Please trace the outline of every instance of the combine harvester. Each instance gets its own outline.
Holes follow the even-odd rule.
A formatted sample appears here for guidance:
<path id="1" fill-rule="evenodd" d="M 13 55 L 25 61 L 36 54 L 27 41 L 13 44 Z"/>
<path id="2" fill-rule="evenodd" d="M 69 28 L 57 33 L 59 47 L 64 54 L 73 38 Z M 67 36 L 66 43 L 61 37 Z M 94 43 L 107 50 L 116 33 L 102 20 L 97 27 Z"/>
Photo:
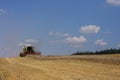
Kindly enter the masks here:
<path id="1" fill-rule="evenodd" d="M 21 57 L 25 57 L 27 55 L 41 55 L 41 52 L 37 52 L 35 51 L 35 47 L 34 47 L 29 44 L 30 45 L 24 45 L 22 53 L 21 51 L 19 55 Z"/>

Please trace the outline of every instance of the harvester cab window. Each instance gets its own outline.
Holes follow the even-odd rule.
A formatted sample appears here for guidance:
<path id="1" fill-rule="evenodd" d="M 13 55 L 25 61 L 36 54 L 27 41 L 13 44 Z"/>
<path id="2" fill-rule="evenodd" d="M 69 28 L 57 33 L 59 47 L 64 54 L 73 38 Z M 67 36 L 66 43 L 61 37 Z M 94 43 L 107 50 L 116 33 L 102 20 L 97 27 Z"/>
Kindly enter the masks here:
<path id="1" fill-rule="evenodd" d="M 27 47 L 27 51 L 30 52 L 34 52 L 33 47 Z"/>

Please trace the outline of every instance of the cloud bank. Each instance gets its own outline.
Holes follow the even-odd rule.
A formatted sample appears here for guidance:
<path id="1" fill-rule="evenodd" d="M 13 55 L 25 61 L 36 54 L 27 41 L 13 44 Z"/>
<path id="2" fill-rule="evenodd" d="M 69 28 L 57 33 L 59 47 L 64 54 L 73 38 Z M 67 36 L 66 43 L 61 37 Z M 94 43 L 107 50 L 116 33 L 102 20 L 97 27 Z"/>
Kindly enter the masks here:
<path id="1" fill-rule="evenodd" d="M 62 37 L 65 38 L 61 40 L 57 40 L 53 42 L 62 42 L 67 43 L 77 48 L 79 48 L 83 47 L 83 44 L 87 42 L 89 45 L 90 43 L 89 42 L 89 38 L 88 39 L 83 35 L 87 34 L 98 34 L 95 36 L 99 36 L 99 34 L 97 33 L 99 33 L 101 28 L 99 26 L 95 25 L 88 25 L 84 26 L 81 26 L 80 29 L 80 36 L 76 37 L 77 36 L 71 36 L 70 34 L 64 33 L 66 34 L 55 32 L 49 32 L 49 35 L 52 36 Z M 96 41 L 91 44 L 94 44 L 98 46 L 101 46 L 102 47 L 107 45 L 107 41 L 106 43 L 103 39 L 97 39 Z M 109 34 L 110 32 L 109 33 L 105 33 L 105 34 Z M 91 35 L 89 35 L 90 38 Z M 81 34 L 82 32 L 82 36 Z"/>

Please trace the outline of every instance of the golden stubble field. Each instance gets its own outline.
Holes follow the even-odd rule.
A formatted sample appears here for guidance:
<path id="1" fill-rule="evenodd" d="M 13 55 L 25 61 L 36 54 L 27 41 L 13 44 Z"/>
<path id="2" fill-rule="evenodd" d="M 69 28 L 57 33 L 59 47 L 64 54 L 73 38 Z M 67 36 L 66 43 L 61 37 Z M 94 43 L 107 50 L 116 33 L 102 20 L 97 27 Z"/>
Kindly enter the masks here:
<path id="1" fill-rule="evenodd" d="M 20 57 L 14 58 L 0 58 L 0 80 L 120 80 L 120 54 L 116 54 L 114 55 L 91 55 L 73 56 L 44 56 L 40 57 L 36 56 L 30 57 L 32 56 L 21 58 Z"/>

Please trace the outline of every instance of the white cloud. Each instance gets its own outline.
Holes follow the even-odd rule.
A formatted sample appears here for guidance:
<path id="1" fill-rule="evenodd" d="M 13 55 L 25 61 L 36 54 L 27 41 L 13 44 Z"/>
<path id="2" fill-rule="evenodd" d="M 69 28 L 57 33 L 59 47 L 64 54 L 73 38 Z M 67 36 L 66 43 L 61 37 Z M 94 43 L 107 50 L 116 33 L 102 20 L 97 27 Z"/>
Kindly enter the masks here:
<path id="1" fill-rule="evenodd" d="M 0 15 L 7 13 L 8 12 L 4 9 L 0 8 Z"/>
<path id="2" fill-rule="evenodd" d="M 72 43 L 84 43 L 88 40 L 83 36 L 79 36 L 81 37 L 68 37 L 64 40 L 67 42 Z"/>
<path id="3" fill-rule="evenodd" d="M 120 5 L 120 0 L 107 0 L 105 1 L 109 4 L 116 5 Z"/>
<path id="4" fill-rule="evenodd" d="M 100 46 L 104 46 L 108 44 L 102 39 L 98 39 L 100 40 L 96 40 L 95 44 Z"/>
<path id="5" fill-rule="evenodd" d="M 100 31 L 100 27 L 95 25 L 88 25 L 84 26 L 81 26 L 80 31 L 81 32 L 86 34 L 86 33 L 90 34 L 88 33 L 98 33 Z"/>
<path id="6" fill-rule="evenodd" d="M 28 39 L 23 42 L 27 43 L 38 43 L 38 40 L 34 39 Z"/>
<path id="7" fill-rule="evenodd" d="M 23 42 L 18 43 L 18 46 L 31 45 L 35 46 L 38 45 L 39 45 L 39 41 L 35 39 L 28 39 Z"/>
<path id="8" fill-rule="evenodd" d="M 21 43 L 23 42 L 16 44 L 19 46 L 24 46 L 25 44 L 26 43 Z"/>
<path id="9" fill-rule="evenodd" d="M 66 33 L 63 34 L 64 37 L 67 37 L 72 36 Z"/>
<path id="10" fill-rule="evenodd" d="M 118 44 L 117 47 L 120 47 L 120 44 Z"/>
<path id="11" fill-rule="evenodd" d="M 49 35 L 52 36 L 55 34 L 53 32 L 49 32 Z"/>
<path id="12" fill-rule="evenodd" d="M 67 33 L 61 34 L 63 33 L 55 32 L 49 32 L 49 35 L 52 36 L 56 36 L 63 37 L 67 37 L 72 36 Z"/>

